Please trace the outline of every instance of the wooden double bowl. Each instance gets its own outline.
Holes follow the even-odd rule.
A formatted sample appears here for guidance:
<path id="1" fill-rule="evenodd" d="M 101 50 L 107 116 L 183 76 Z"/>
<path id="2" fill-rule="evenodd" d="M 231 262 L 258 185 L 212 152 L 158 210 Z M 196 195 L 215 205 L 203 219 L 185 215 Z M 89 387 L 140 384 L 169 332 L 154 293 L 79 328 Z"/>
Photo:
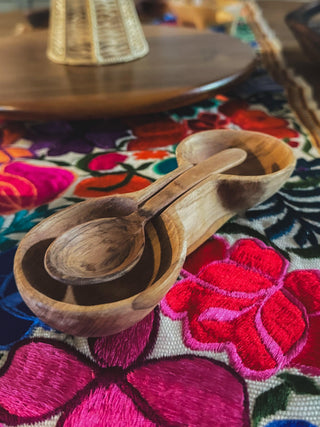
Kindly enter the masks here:
<path id="1" fill-rule="evenodd" d="M 179 166 L 187 164 L 198 164 L 214 154 L 226 149 L 236 147 L 246 151 L 247 157 L 243 163 L 223 173 L 210 175 L 180 197 L 161 213 L 146 224 L 146 237 L 145 248 L 139 262 L 123 276 L 107 282 L 80 286 L 73 286 L 54 279 L 49 275 L 44 267 L 44 255 L 52 241 L 75 225 L 96 218 L 130 215 L 134 207 L 127 196 L 134 202 L 139 196 L 140 192 L 94 199 L 74 205 L 44 220 L 29 232 L 20 243 L 14 260 L 14 273 L 18 288 L 25 302 L 34 313 L 51 327 L 69 334 L 81 336 L 104 336 L 113 334 L 130 327 L 142 319 L 156 306 L 173 284 L 177 278 L 187 255 L 197 248 L 233 216 L 267 199 L 283 185 L 291 174 L 295 166 L 295 159 L 290 147 L 276 138 L 261 133 L 236 130 L 216 130 L 197 133 L 183 140 L 177 147 L 177 158 Z"/>

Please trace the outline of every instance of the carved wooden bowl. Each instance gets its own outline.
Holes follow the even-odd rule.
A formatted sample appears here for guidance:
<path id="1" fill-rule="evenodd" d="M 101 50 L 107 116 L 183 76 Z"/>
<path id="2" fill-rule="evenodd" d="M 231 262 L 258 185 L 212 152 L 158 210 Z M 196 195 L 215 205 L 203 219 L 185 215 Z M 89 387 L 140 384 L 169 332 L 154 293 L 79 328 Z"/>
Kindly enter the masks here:
<path id="1" fill-rule="evenodd" d="M 106 198 L 91 199 L 89 206 L 85 201 L 63 210 L 40 223 L 26 235 L 19 245 L 14 262 L 14 272 L 18 288 L 25 302 L 36 315 L 50 326 L 66 333 L 82 336 L 102 336 L 114 334 L 131 326 L 146 316 L 165 295 L 177 278 L 186 256 L 201 244 L 232 216 L 268 198 L 282 186 L 294 169 L 295 160 L 290 147 L 276 138 L 259 133 L 233 130 L 219 130 L 197 133 L 187 138 L 178 145 L 177 156 L 179 165 L 186 163 L 195 164 L 224 149 L 232 147 L 244 148 L 247 152 L 247 158 L 245 162 L 224 174 L 210 175 L 172 204 L 160 215 L 147 224 L 146 233 L 146 246 L 142 258 L 132 270 L 121 278 L 108 282 L 75 287 L 70 286 L 53 279 L 48 275 L 43 265 L 43 260 L 46 249 L 53 239 L 76 224 L 96 218 L 128 215 L 133 211 L 135 200 L 140 192 L 131 193 L 132 203 L 121 195 L 108 197 L 108 203 L 101 201 Z"/>
<path id="2" fill-rule="evenodd" d="M 15 260 L 15 277 L 20 292 L 26 303 L 37 316 L 54 328 L 67 333 L 80 336 L 102 336 L 116 333 L 133 325 L 147 315 L 164 296 L 178 276 L 186 255 L 186 246 L 183 228 L 176 226 L 168 215 L 163 214 L 146 225 L 146 246 L 141 259 L 135 267 L 123 277 L 101 284 L 72 287 L 51 278 L 44 268 L 43 260 L 45 251 L 59 231 L 50 226 L 47 222 L 40 223 L 34 230 L 26 235 L 17 252 Z M 106 215 L 110 216 L 125 215 L 132 213 L 130 207 L 123 208 L 121 197 L 113 197 L 110 201 L 112 208 Z M 66 226 L 70 228 L 75 224 L 64 222 Z"/>

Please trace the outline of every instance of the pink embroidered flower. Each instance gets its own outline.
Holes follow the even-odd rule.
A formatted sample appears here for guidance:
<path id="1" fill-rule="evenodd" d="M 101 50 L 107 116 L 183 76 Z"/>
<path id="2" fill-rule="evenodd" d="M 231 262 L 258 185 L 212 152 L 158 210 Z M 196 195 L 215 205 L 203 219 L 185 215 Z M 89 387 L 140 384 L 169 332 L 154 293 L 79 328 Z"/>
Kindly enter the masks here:
<path id="1" fill-rule="evenodd" d="M 9 164 L 0 169 L 0 184 L 1 188 L 0 203 L 0 214 L 10 214 L 23 209 L 29 209 L 52 201 L 67 189 L 75 179 L 75 175 L 71 172 L 65 169 L 59 167 L 39 166 L 17 161 Z"/>
<path id="2" fill-rule="evenodd" d="M 297 271 L 286 275 L 288 262 L 273 249 L 265 246 L 262 242 L 252 239 L 242 239 L 229 249 L 223 259 L 214 261 L 205 266 L 196 274 L 185 272 L 185 279 L 175 284 L 162 302 L 162 311 L 173 319 L 183 321 L 185 344 L 195 350 L 227 351 L 231 365 L 239 372 L 249 378 L 258 379 L 265 379 L 287 365 L 293 358 L 299 354 L 306 342 L 308 327 L 308 314 L 298 291 L 294 291 L 293 283 L 300 289 L 307 286 L 308 280 L 307 275 Z"/>
<path id="3" fill-rule="evenodd" d="M 124 162 L 126 160 L 127 156 L 123 154 L 117 153 L 105 153 L 107 154 L 102 154 L 95 157 L 89 162 L 88 167 L 90 170 L 95 171 L 104 170 L 108 170 L 112 169 L 120 163 Z"/>
<path id="4" fill-rule="evenodd" d="M 26 340 L 13 347 L 4 366 L 0 371 L 0 421 L 15 425 L 45 420 L 59 414 L 57 426 L 97 427 L 132 426 L 150 427 L 160 426 L 164 427 L 188 425 L 210 427 L 215 424 L 224 427 L 249 427 L 248 400 L 244 381 L 232 370 L 219 362 L 195 356 L 168 357 L 155 360 L 146 360 L 154 344 L 159 320 L 157 312 L 152 312 L 143 321 L 126 331 L 114 336 L 89 340 L 90 350 L 95 362 L 78 352 L 67 344 L 51 339 Z"/>

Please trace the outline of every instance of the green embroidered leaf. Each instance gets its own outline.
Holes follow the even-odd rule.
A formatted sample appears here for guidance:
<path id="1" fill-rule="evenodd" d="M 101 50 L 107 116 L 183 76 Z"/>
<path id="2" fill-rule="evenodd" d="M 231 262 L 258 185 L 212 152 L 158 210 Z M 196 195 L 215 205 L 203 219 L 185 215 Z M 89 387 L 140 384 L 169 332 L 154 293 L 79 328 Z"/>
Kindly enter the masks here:
<path id="1" fill-rule="evenodd" d="M 320 395 L 320 389 L 313 380 L 313 379 L 300 375 L 296 375 L 288 373 L 283 373 L 278 375 L 279 378 L 283 379 L 288 386 L 297 394 L 303 394 Z"/>
<path id="2" fill-rule="evenodd" d="M 88 164 L 89 164 L 91 160 L 100 155 L 102 154 L 100 153 L 92 153 L 87 155 L 82 158 L 76 163 L 76 167 L 80 169 L 89 172 L 93 172 L 88 169 Z"/>
<path id="3" fill-rule="evenodd" d="M 267 416 L 274 415 L 277 411 L 281 410 L 285 410 L 287 406 L 288 400 L 291 390 L 290 386 L 287 383 L 283 383 L 259 395 L 256 400 L 254 405 L 252 417 L 253 417 L 253 427 L 257 427 L 260 421 Z"/>
<path id="4" fill-rule="evenodd" d="M 152 162 L 148 162 L 143 164 L 137 168 L 137 171 L 141 171 L 146 169 L 154 163 Z"/>
<path id="5" fill-rule="evenodd" d="M 308 177 L 308 178 L 301 180 L 296 181 L 288 182 L 285 184 L 284 188 L 288 189 L 303 188 L 307 188 L 312 187 L 310 188 L 316 187 L 318 186 L 320 182 L 320 178 L 318 177 Z"/>
<path id="6" fill-rule="evenodd" d="M 286 250 L 296 254 L 303 258 L 307 259 L 316 258 L 320 257 L 320 245 L 315 245 L 317 246 L 314 246 L 306 248 L 286 248 Z"/>
<path id="7" fill-rule="evenodd" d="M 63 161 L 59 161 L 53 160 L 50 159 L 50 162 L 58 166 L 65 167 L 71 166 L 69 165 L 71 164 Z"/>
<path id="8" fill-rule="evenodd" d="M 125 151 L 124 149 L 128 146 L 126 145 L 137 138 L 128 138 L 123 140 L 117 144 L 117 151 Z"/>
<path id="9" fill-rule="evenodd" d="M 312 145 L 309 139 L 306 139 L 306 141 L 302 148 L 303 152 L 308 153 L 309 153 L 310 149 L 311 151 Z"/>
<path id="10" fill-rule="evenodd" d="M 78 203 L 85 200 L 84 198 L 70 197 L 64 197 L 65 200 L 73 203 Z"/>

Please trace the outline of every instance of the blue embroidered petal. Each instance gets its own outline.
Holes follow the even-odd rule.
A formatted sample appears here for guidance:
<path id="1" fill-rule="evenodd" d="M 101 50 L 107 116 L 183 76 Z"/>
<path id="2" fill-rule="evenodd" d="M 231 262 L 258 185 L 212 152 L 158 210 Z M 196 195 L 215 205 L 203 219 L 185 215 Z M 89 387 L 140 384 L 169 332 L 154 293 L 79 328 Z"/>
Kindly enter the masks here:
<path id="1" fill-rule="evenodd" d="M 267 424 L 266 427 L 317 427 L 317 426 L 306 421 L 302 420 L 276 420 Z"/>
<path id="2" fill-rule="evenodd" d="M 6 350 L 17 341 L 30 335 L 35 326 L 41 326 L 47 329 L 48 327 L 35 316 L 31 312 L 24 303 L 17 289 L 12 271 L 15 249 L 12 249 L 6 252 L 0 253 L 0 338 L 0 350 Z"/>

